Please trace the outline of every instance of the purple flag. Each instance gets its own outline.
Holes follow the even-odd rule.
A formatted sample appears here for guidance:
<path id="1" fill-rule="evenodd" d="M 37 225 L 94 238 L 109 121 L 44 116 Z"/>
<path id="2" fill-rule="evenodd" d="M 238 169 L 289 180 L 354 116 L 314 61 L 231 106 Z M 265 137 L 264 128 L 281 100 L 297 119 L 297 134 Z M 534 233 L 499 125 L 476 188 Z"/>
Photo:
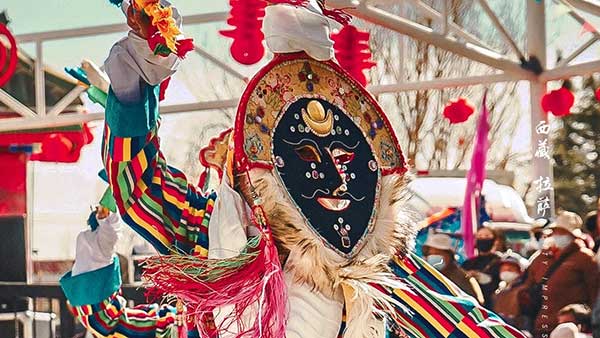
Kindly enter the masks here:
<path id="1" fill-rule="evenodd" d="M 466 189 L 464 199 L 462 217 L 461 221 L 465 252 L 467 257 L 470 258 L 474 256 L 475 232 L 478 221 L 478 214 L 480 206 L 480 197 L 482 188 L 486 173 L 486 169 L 487 151 L 489 146 L 488 135 L 490 127 L 488 121 L 488 111 L 486 105 L 487 91 L 484 95 L 482 105 L 482 112 L 479 118 L 470 168 L 466 177 Z"/>

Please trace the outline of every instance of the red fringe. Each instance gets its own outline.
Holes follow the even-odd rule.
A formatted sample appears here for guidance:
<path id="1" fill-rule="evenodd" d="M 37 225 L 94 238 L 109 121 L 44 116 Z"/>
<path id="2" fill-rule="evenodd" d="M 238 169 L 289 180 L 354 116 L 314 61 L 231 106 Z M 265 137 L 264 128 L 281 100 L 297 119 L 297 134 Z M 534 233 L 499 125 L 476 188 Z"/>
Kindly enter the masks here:
<path id="1" fill-rule="evenodd" d="M 214 328 L 208 327 L 203 320 L 207 315 L 212 315 L 213 309 L 233 306 L 233 310 L 216 328 L 217 333 L 236 332 L 235 338 L 285 338 L 285 324 L 287 316 L 287 294 L 282 271 L 276 248 L 269 235 L 265 232 L 258 240 L 258 244 L 246 251 L 231 259 L 212 260 L 189 256 L 158 256 L 147 260 L 144 276 L 150 283 L 147 293 L 148 297 L 176 297 L 185 303 L 188 316 L 192 316 L 202 337 L 214 333 Z"/>

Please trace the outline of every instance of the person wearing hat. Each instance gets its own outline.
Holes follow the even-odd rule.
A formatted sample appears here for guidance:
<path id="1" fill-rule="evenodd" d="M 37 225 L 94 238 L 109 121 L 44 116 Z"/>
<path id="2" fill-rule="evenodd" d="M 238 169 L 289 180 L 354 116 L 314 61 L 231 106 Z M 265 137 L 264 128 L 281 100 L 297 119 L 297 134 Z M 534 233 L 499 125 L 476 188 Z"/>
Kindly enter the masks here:
<path id="1" fill-rule="evenodd" d="M 550 333 L 558 324 L 556 315 L 560 309 L 567 305 L 576 303 L 583 304 L 593 307 L 600 285 L 600 272 L 592 251 L 586 248 L 582 240 L 582 220 L 577 214 L 567 211 L 562 211 L 548 228 L 548 237 L 545 242 L 546 249 L 534 259 L 526 272 L 527 277 L 524 283 L 525 289 L 533 288 L 537 285 L 547 285 L 541 288 L 542 304 L 535 317 L 534 328 L 534 336 L 541 336 Z"/>
<path id="2" fill-rule="evenodd" d="M 452 240 L 448 235 L 440 233 L 430 233 L 427 239 L 423 246 L 423 252 L 428 263 L 438 270 L 446 277 L 458 286 L 462 290 L 476 299 L 481 304 L 485 301 L 480 287 L 475 278 L 467 276 L 466 272 L 458 265 L 454 257 L 455 255 L 454 248 L 452 244 Z"/>
<path id="3" fill-rule="evenodd" d="M 522 329 L 526 327 L 525 318 L 522 318 L 520 311 L 518 298 L 519 292 L 524 286 L 521 279 L 523 272 L 528 267 L 528 261 L 521 256 L 509 250 L 506 254 L 502 254 L 499 269 L 500 282 L 498 287 L 493 296 L 493 310 L 506 321 L 517 327 Z"/>

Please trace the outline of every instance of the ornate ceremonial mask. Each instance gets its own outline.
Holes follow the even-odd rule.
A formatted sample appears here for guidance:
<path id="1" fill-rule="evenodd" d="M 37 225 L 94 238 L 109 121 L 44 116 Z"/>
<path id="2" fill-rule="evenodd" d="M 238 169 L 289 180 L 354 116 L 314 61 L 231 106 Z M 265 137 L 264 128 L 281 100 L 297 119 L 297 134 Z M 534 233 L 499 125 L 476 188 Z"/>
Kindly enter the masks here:
<path id="1" fill-rule="evenodd" d="M 323 99 L 311 98 L 300 98 L 292 103 L 281 115 L 273 134 L 273 147 L 272 154 L 276 172 L 287 190 L 290 197 L 302 213 L 310 227 L 331 247 L 343 255 L 350 255 L 368 231 L 372 221 L 375 202 L 378 195 L 380 172 L 371 147 L 365 136 L 355 123 L 338 107 Z"/>
<path id="2" fill-rule="evenodd" d="M 236 167 L 247 170 L 258 167 L 271 170 L 273 174 L 303 218 L 305 224 L 323 243 L 342 257 L 351 258 L 360 250 L 373 227 L 379 200 L 382 176 L 404 172 L 404 161 L 391 127 L 378 106 L 368 93 L 333 62 L 318 62 L 301 53 L 278 56 L 257 75 L 248 86 L 239 108 L 234 137 Z"/>

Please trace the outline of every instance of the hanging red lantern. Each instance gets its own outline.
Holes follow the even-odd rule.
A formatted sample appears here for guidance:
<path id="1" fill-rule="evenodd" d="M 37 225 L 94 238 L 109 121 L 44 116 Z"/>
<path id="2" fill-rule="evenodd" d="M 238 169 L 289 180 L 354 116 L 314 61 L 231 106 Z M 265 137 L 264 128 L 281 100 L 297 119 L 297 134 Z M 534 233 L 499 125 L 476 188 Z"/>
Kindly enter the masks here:
<path id="1" fill-rule="evenodd" d="M 0 37 L 4 36 L 8 40 L 10 51 L 7 51 L 7 46 L 0 42 L 0 87 L 4 86 L 11 78 L 15 72 L 17 67 L 18 59 L 18 49 L 16 41 L 14 37 L 8 29 L 4 24 L 0 23 Z"/>
<path id="2" fill-rule="evenodd" d="M 451 124 L 456 124 L 464 122 L 474 113 L 475 107 L 464 98 L 460 98 L 456 100 L 451 100 L 446 106 L 443 111 L 443 115 L 449 120 Z"/>
<path id="3" fill-rule="evenodd" d="M 230 48 L 231 55 L 234 59 L 241 64 L 250 65 L 257 63 L 263 58 L 265 51 L 263 43 L 264 35 L 262 31 L 262 22 L 265 14 L 266 0 L 230 0 L 230 16 L 227 22 L 230 26 L 236 27 L 230 30 L 219 31 L 222 35 L 234 39 Z"/>
<path id="4" fill-rule="evenodd" d="M 558 117 L 566 116 L 570 114 L 570 110 L 574 103 L 574 96 L 572 92 L 564 87 L 557 89 L 545 94 L 542 98 L 541 104 L 543 111 L 547 113 L 550 112 L 554 115 Z"/>
<path id="5" fill-rule="evenodd" d="M 595 97 L 597 101 L 600 101 L 600 87 L 596 89 L 595 92 Z"/>
<path id="6" fill-rule="evenodd" d="M 371 68 L 377 64 L 371 60 L 372 56 L 369 45 L 370 33 L 358 30 L 355 26 L 350 25 L 346 25 L 336 34 L 332 34 L 331 38 L 334 42 L 335 55 L 340 66 L 353 76 L 356 80 L 364 86 L 368 83 L 364 71 Z"/>

